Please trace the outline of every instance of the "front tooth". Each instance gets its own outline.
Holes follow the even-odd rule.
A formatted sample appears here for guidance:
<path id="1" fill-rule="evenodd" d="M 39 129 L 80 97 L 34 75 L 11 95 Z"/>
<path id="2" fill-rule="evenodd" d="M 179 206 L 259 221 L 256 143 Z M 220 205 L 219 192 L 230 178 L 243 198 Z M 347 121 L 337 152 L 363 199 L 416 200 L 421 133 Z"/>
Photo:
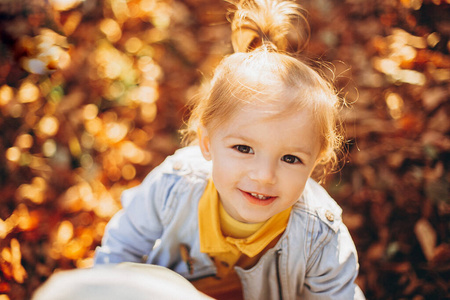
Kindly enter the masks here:
<path id="1" fill-rule="evenodd" d="M 266 196 L 254 193 L 251 193 L 252 196 L 261 200 L 264 200 L 269 198 L 270 197 L 266 197 Z"/>

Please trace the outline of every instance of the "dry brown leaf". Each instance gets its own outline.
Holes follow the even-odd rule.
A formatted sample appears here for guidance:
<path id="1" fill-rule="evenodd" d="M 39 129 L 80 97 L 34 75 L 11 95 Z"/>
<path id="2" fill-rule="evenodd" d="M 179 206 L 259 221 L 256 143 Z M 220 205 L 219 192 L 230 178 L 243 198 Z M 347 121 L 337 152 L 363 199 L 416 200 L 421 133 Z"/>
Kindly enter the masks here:
<path id="1" fill-rule="evenodd" d="M 414 229 L 415 234 L 421 246 L 423 252 L 427 260 L 429 261 L 433 258 L 436 247 L 437 236 L 436 232 L 428 220 L 422 218 L 416 222 Z"/>

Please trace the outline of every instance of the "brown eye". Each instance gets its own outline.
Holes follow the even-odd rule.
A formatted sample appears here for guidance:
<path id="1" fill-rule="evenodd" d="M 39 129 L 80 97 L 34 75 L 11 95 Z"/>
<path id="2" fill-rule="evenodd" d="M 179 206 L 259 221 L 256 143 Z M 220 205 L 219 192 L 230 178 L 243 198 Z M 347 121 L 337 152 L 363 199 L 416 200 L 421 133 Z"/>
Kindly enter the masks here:
<path id="1" fill-rule="evenodd" d="M 301 163 L 301 161 L 298 157 L 291 155 L 286 155 L 282 157 L 282 161 L 283 161 L 290 164 Z"/>
<path id="2" fill-rule="evenodd" d="M 248 146 L 244 145 L 237 145 L 233 147 L 233 148 L 242 153 L 248 154 L 252 154 L 254 153 L 252 148 Z"/>

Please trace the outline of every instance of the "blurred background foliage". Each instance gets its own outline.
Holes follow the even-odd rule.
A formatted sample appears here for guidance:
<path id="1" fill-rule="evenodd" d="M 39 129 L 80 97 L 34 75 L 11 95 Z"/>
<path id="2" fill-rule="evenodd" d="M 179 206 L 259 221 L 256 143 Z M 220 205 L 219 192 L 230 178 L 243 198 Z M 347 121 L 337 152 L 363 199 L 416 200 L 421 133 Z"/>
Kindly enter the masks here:
<path id="1" fill-rule="evenodd" d="M 181 145 L 178 133 L 186 113 L 184 106 L 204 78 L 208 78 L 222 57 L 232 52 L 226 2 L 220 0 L 1 0 L 0 8 L 0 299 L 28 299 L 36 288 L 56 270 L 91 267 L 94 248 L 100 243 L 106 223 L 120 207 L 120 194 L 124 189 L 137 185 L 149 171 Z M 306 0 L 301 2 L 307 10 L 311 29 L 311 40 L 303 53 L 305 57 L 332 63 L 331 73 L 328 64 L 317 64 L 334 82 L 350 105 L 342 110 L 348 134 L 348 154 L 342 172 L 327 177 L 326 186 L 332 195 L 344 208 L 344 219 L 352 234 L 359 252 L 361 268 L 358 282 L 369 299 L 449 299 L 450 271 L 449 135 L 450 25 L 449 0 Z"/>

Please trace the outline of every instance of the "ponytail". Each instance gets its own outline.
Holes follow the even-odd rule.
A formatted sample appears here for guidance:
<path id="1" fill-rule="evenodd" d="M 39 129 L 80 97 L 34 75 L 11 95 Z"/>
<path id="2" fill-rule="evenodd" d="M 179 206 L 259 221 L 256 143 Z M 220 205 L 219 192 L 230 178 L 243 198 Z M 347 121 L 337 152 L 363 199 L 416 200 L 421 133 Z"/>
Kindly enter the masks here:
<path id="1" fill-rule="evenodd" d="M 307 43 L 309 36 L 309 26 L 304 16 L 304 12 L 300 5 L 291 0 L 237 0 L 228 2 L 234 3 L 235 10 L 231 11 L 231 24 L 232 32 L 231 39 L 233 48 L 235 52 L 250 52 L 261 46 L 265 47 L 271 50 L 282 52 L 286 51 L 290 43 L 295 44 L 293 52 L 301 51 Z M 303 28 L 298 28 L 298 24 L 303 23 Z M 303 36 L 299 33 L 303 31 Z"/>

